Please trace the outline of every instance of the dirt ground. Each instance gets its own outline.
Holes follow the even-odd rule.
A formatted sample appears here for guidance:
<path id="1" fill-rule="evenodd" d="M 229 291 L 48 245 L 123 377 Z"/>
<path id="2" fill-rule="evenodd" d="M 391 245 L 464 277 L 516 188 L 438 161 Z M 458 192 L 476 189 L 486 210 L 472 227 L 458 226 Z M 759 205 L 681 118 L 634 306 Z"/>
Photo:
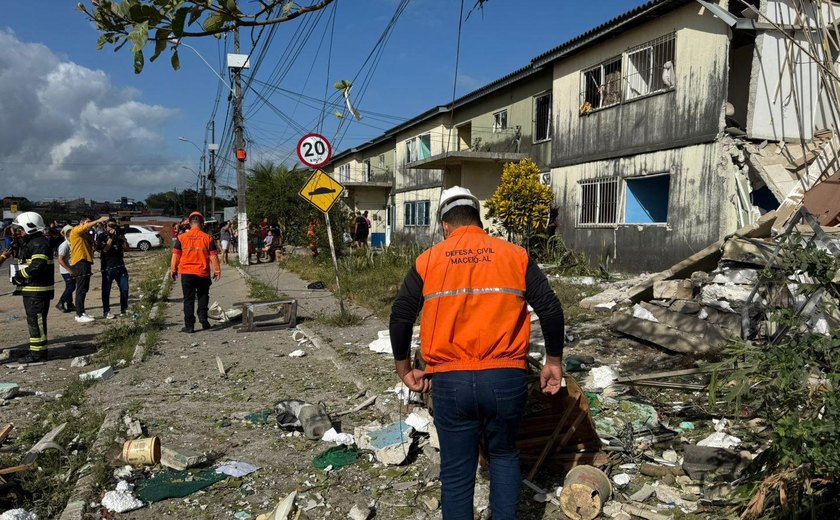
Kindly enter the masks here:
<path id="1" fill-rule="evenodd" d="M 271 416 L 266 425 L 247 420 L 246 415 L 273 409 L 278 402 L 289 398 L 324 404 L 333 413 L 352 408 L 372 396 L 376 396 L 375 405 L 340 417 L 339 429 L 353 434 L 353 428 L 377 421 L 385 425 L 406 417 L 412 410 L 387 391 L 398 383 L 390 354 L 376 354 L 366 347 L 388 323 L 367 310 L 349 305 L 350 311 L 365 318 L 359 326 L 331 327 L 316 317 L 338 313 L 338 302 L 329 291 L 306 289 L 309 281 L 278 268 L 275 263 L 245 267 L 249 275 L 299 302 L 298 315 L 302 328 L 315 334 L 315 341 L 299 345 L 287 329 L 242 333 L 229 325 L 190 334 L 178 332 L 183 323 L 180 284 L 174 283 L 165 310 L 165 326 L 154 354 L 141 364 L 119 369 L 115 377 L 91 387 L 88 392 L 93 407 L 104 412 L 116 410 L 142 422 L 145 435 L 159 437 L 164 447 L 208 455 L 211 462 L 240 461 L 255 464 L 261 469 L 243 478 L 220 482 L 185 498 L 169 499 L 114 517 L 136 519 L 187 518 L 252 518 L 271 509 L 291 491 L 298 490 L 297 504 L 305 510 L 303 519 L 346 518 L 353 505 L 373 506 L 377 519 L 440 519 L 437 453 L 418 442 L 402 466 L 383 466 L 366 453 L 354 464 L 327 472 L 313 468 L 312 459 L 334 444 L 310 440 L 278 428 Z M 6 369 L 5 380 L 18 382 L 26 392 L 56 392 L 90 368 L 70 368 L 70 358 L 93 351 L 92 338 L 107 325 L 102 319 L 86 327 L 75 323 L 70 315 L 52 314 L 50 336 L 58 339 L 49 363 L 24 370 Z M 622 363 L 632 371 L 663 369 L 675 361 L 671 356 L 656 349 L 609 333 L 604 318 L 584 323 L 569 323 L 567 354 L 591 355 L 603 364 Z M 222 279 L 211 287 L 210 300 L 227 309 L 250 298 L 248 284 L 235 268 L 225 266 Z M 18 326 L 3 326 L 13 345 L 25 344 L 26 334 L 19 300 L 0 298 L 0 320 Z M 37 419 L 37 402 L 44 397 L 32 394 L 13 400 L 0 409 L 0 419 L 23 424 Z M 557 506 L 532 501 L 533 492 L 523 488 L 521 515 L 523 519 L 563 518 Z M 563 479 L 548 469 L 538 475 L 537 484 L 555 489 Z M 480 473 L 476 499 L 478 505 L 487 504 L 487 478 Z M 89 300 L 94 315 L 100 310 L 96 275 Z M 129 480 L 135 482 L 167 469 L 135 470 Z M 112 471 L 124 437 L 123 433 L 111 447 Z M 302 358 L 287 355 L 301 347 L 307 354 Z M 224 363 L 226 378 L 217 370 L 217 356 Z M 113 489 L 117 480 L 111 477 L 104 490 Z M 97 519 L 102 507 L 94 507 L 90 511 Z M 95 506 L 103 496 L 100 492 L 92 501 Z"/>

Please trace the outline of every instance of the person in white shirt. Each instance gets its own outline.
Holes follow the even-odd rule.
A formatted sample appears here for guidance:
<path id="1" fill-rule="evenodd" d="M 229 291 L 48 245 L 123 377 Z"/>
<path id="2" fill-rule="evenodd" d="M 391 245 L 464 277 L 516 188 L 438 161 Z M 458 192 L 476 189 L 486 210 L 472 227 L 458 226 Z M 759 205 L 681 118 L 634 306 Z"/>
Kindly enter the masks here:
<path id="1" fill-rule="evenodd" d="M 59 271 L 65 283 L 65 289 L 55 307 L 59 310 L 65 313 L 74 312 L 73 295 L 76 286 L 76 282 L 71 270 L 71 260 L 70 243 L 67 234 L 73 227 L 70 225 L 65 225 L 62 229 L 60 233 L 64 239 L 58 248 L 57 260 L 59 265 Z"/>

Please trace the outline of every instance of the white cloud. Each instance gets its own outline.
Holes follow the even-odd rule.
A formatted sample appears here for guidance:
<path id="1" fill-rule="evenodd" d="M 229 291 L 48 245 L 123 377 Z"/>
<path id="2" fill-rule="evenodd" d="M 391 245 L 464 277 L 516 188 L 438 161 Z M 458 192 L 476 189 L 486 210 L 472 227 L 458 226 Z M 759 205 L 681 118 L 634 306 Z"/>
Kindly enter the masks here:
<path id="1" fill-rule="evenodd" d="M 23 195 L 32 199 L 86 197 L 101 200 L 113 200 L 120 196 L 143 198 L 150 192 L 166 190 L 182 183 L 181 162 L 157 151 L 165 148 L 162 130 L 179 114 L 177 109 L 137 101 L 140 93 L 135 89 L 114 86 L 104 71 L 91 69 L 62 59 L 44 45 L 22 42 L 9 30 L 0 30 L 0 131 L 0 176 L 7 194 Z"/>

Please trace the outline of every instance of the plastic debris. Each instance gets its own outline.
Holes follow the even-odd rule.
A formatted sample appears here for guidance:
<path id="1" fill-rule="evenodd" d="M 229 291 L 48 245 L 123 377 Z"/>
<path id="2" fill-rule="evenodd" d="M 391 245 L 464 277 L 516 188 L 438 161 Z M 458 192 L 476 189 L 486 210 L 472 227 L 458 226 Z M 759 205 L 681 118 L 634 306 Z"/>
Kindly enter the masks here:
<path id="1" fill-rule="evenodd" d="M 372 450 L 377 460 L 388 465 L 400 465 L 407 457 L 413 440 L 411 436 L 414 429 L 403 421 L 399 421 L 383 427 L 376 423 L 363 427 L 357 427 L 354 433 L 360 450 Z"/>
<path id="2" fill-rule="evenodd" d="M 107 366 L 100 369 L 85 373 L 79 376 L 80 380 L 84 381 L 89 380 L 103 380 L 108 379 L 114 376 L 114 372 L 111 366 Z"/>
<path id="3" fill-rule="evenodd" d="M 233 477 L 242 477 L 250 474 L 261 468 L 246 462 L 233 461 L 216 468 L 216 473 L 223 474 Z"/>
<path id="4" fill-rule="evenodd" d="M 313 460 L 313 466 L 318 469 L 325 469 L 329 467 L 333 469 L 338 469 L 353 463 L 359 458 L 359 451 L 353 447 L 344 445 L 340 445 L 328 449 L 316 456 Z"/>
<path id="5" fill-rule="evenodd" d="M 378 353 L 391 354 L 392 352 L 390 334 L 388 330 L 377 331 L 378 337 L 367 346 L 372 351 Z M 419 348 L 419 334 L 413 334 L 411 341 L 411 349 Z"/>
<path id="6" fill-rule="evenodd" d="M 623 487 L 629 484 L 631 480 L 631 476 L 626 473 L 622 473 L 613 475 L 612 479 L 615 484 L 620 487 Z"/>
<path id="7" fill-rule="evenodd" d="M 287 429 L 301 428 L 301 424 L 298 417 L 301 409 L 306 403 L 304 401 L 296 400 L 285 400 L 278 403 L 275 408 L 277 421 L 278 425 L 282 428 Z"/>
<path id="8" fill-rule="evenodd" d="M 328 442 L 332 442 L 336 444 L 343 445 L 351 445 L 355 444 L 355 439 L 353 435 L 348 433 L 338 433 L 335 428 L 331 428 L 325 432 L 321 440 Z"/>
<path id="9" fill-rule="evenodd" d="M 618 377 L 618 373 L 612 368 L 608 366 L 600 366 L 592 369 L 586 379 L 584 385 L 586 389 L 592 391 L 603 390 L 613 385 Z"/>
<path id="10" fill-rule="evenodd" d="M 303 357 L 307 354 L 306 353 L 303 349 L 298 349 L 288 354 L 288 357 L 298 358 Z"/>
<path id="11" fill-rule="evenodd" d="M 138 482 L 135 494 L 142 502 L 153 503 L 170 498 L 182 498 L 190 495 L 215 483 L 224 480 L 227 476 L 216 472 L 212 467 L 201 471 L 166 471 L 158 473 L 151 477 Z"/>
<path id="12" fill-rule="evenodd" d="M 37 514 L 19 508 L 5 511 L 1 516 L 0 514 L 0 520 L 39 520 Z"/>
<path id="13" fill-rule="evenodd" d="M 124 480 L 120 480 L 116 486 L 116 490 L 107 492 L 102 500 L 102 506 L 111 512 L 121 513 L 131 511 L 143 507 L 144 503 L 133 495 L 133 486 Z"/>
<path id="14" fill-rule="evenodd" d="M 728 434 L 724 431 L 728 423 L 727 419 L 721 419 L 717 420 L 713 419 L 716 431 L 697 443 L 698 446 L 732 449 L 741 444 L 741 439 Z"/>

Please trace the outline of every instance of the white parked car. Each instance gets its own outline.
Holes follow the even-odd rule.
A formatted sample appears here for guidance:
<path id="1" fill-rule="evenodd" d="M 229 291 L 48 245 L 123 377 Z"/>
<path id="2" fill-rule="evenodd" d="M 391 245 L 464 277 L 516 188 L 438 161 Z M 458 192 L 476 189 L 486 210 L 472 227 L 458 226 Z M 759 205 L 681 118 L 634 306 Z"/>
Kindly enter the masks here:
<path id="1" fill-rule="evenodd" d="M 162 246 L 163 242 L 159 233 L 151 229 L 142 226 L 134 225 L 130 225 L 124 231 L 129 247 L 133 249 L 138 249 L 145 252 L 152 248 Z"/>

